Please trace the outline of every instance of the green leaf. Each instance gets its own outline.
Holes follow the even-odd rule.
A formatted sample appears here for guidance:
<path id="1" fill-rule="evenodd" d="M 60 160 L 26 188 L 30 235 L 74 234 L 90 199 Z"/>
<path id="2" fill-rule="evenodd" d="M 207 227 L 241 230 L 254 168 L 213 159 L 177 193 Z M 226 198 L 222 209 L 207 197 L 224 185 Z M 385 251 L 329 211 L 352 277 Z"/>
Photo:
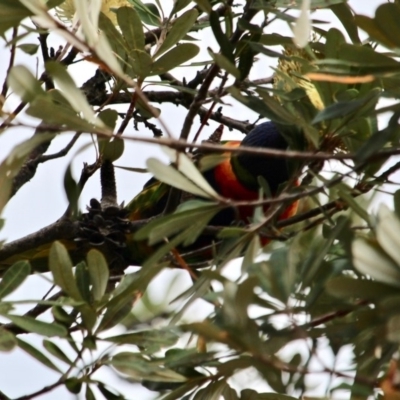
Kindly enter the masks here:
<path id="1" fill-rule="evenodd" d="M 98 140 L 100 153 L 102 156 L 103 161 L 106 160 L 113 162 L 120 158 L 124 152 L 124 140 L 120 137 L 114 137 L 110 140 L 106 138 L 102 138 Z"/>
<path id="2" fill-rule="evenodd" d="M 212 10 L 209 14 L 209 18 L 211 27 L 215 37 L 220 47 L 220 50 L 223 56 L 232 64 L 234 64 L 234 58 L 233 54 L 234 50 L 233 46 L 221 28 L 219 20 L 219 16 L 216 11 Z"/>
<path id="3" fill-rule="evenodd" d="M 145 379 L 150 381 L 165 382 L 183 382 L 187 380 L 185 377 L 170 369 L 160 366 L 155 363 L 152 363 L 145 359 L 139 354 L 123 352 L 115 355 L 111 360 L 109 364 L 124 374 L 125 374 L 134 379 Z"/>
<path id="4" fill-rule="evenodd" d="M 91 303 L 92 299 L 90 289 L 90 278 L 88 269 L 86 263 L 84 261 L 77 263 L 75 270 L 75 278 L 77 285 L 79 291 L 81 295 L 83 300 L 89 304 Z"/>
<path id="5" fill-rule="evenodd" d="M 155 178 L 172 186 L 187 192 L 206 198 L 212 197 L 212 195 L 206 192 L 188 179 L 172 166 L 163 163 L 157 159 L 153 158 L 149 158 L 146 162 L 147 170 L 153 174 Z"/>
<path id="6" fill-rule="evenodd" d="M 153 62 L 150 56 L 147 52 L 140 50 L 132 50 L 129 54 L 129 62 L 132 69 L 136 75 L 143 79 L 150 74 L 151 69 L 152 71 L 153 66 Z"/>
<path id="7" fill-rule="evenodd" d="M 25 280 L 29 275 L 31 270 L 29 262 L 25 260 L 14 263 L 11 267 L 10 266 L 3 276 L 0 282 L 0 300 L 6 296 L 11 293 L 19 287 Z"/>
<path id="8" fill-rule="evenodd" d="M 34 135 L 29 139 L 15 146 L 4 160 L 0 164 L 0 214 L 7 202 L 8 202 L 11 192 L 14 177 L 16 176 L 30 154 L 32 150 L 42 143 L 49 141 L 55 136 L 52 134 L 43 133 L 39 135 Z"/>
<path id="9" fill-rule="evenodd" d="M 130 7 L 119 7 L 116 14 L 117 18 L 118 24 L 126 41 L 129 45 L 131 49 L 137 50 L 144 51 L 145 42 L 145 38 L 143 30 L 142 22 L 137 12 L 134 8 Z"/>
<path id="10" fill-rule="evenodd" d="M 361 42 L 358 33 L 357 27 L 354 16 L 351 9 L 347 3 L 340 3 L 330 6 L 331 9 L 343 25 L 353 43 L 360 44 Z"/>
<path id="11" fill-rule="evenodd" d="M 68 327 L 75 321 L 75 317 L 73 312 L 70 314 L 65 311 L 61 306 L 53 306 L 51 311 L 53 316 L 56 321 L 57 322 Z"/>
<path id="12" fill-rule="evenodd" d="M 155 61 L 152 67 L 151 75 L 158 75 L 163 74 L 175 68 L 180 66 L 184 63 L 195 57 L 199 52 L 199 47 L 191 43 L 184 43 L 175 47 L 171 50 Z"/>
<path id="13" fill-rule="evenodd" d="M 72 377 L 65 381 L 65 385 L 69 392 L 73 393 L 74 394 L 79 394 L 81 390 L 82 386 L 82 383 L 78 378 Z"/>
<path id="14" fill-rule="evenodd" d="M 59 373 L 61 373 L 60 369 L 46 356 L 40 351 L 36 348 L 34 347 L 30 344 L 18 338 L 17 337 L 17 341 L 18 347 L 25 351 L 27 353 L 42 364 L 55 371 Z"/>
<path id="15" fill-rule="evenodd" d="M 160 26 L 161 18 L 158 9 L 154 4 L 150 3 L 144 3 L 140 0 L 128 0 L 130 4 L 132 4 L 139 15 L 141 20 L 146 24 L 156 26 Z"/>
<path id="16" fill-rule="evenodd" d="M 380 282 L 393 286 L 400 287 L 400 268 L 375 244 L 360 238 L 354 241 L 352 246 L 353 258 L 353 262 L 356 269 L 362 273 L 370 276 Z"/>
<path id="17" fill-rule="evenodd" d="M 76 307 L 79 311 L 82 317 L 83 326 L 91 333 L 97 321 L 97 315 L 95 310 L 88 304 L 83 304 L 81 305 Z"/>
<path id="18" fill-rule="evenodd" d="M 359 299 L 378 300 L 398 293 L 398 289 L 379 282 L 376 282 L 371 280 L 357 279 L 340 276 L 330 279 L 326 284 L 326 291 L 336 297 L 345 299 L 352 299 L 357 298 Z"/>
<path id="19" fill-rule="evenodd" d="M 98 115 L 98 116 L 110 129 L 114 130 L 118 119 L 118 113 L 116 110 L 112 109 L 108 109 L 101 111 Z"/>
<path id="20" fill-rule="evenodd" d="M 147 238 L 149 239 L 149 244 L 152 245 L 161 241 L 165 238 L 169 238 L 173 235 L 183 230 L 191 228 L 191 235 L 185 239 L 185 244 L 188 245 L 194 242 L 216 213 L 222 210 L 220 206 L 213 204 L 186 211 L 178 211 L 171 215 L 156 219 L 147 224 L 135 234 L 135 240 L 143 240 Z M 190 236 L 190 241 L 188 240 Z"/>
<path id="21" fill-rule="evenodd" d="M 59 347 L 58 345 L 46 339 L 43 340 L 43 345 L 46 350 L 51 354 L 60 360 L 71 366 L 74 365 L 73 363 Z"/>
<path id="22" fill-rule="evenodd" d="M 234 98 L 258 114 L 262 116 L 284 125 L 291 123 L 282 118 L 278 115 L 263 101 L 257 97 L 249 95 L 242 95 L 239 89 L 235 87 L 231 87 L 227 89 Z"/>
<path id="23" fill-rule="evenodd" d="M 115 336 L 107 337 L 102 340 L 104 340 L 119 344 L 131 344 L 146 348 L 151 347 L 152 351 L 157 351 L 164 347 L 169 347 L 175 344 L 179 339 L 179 335 L 172 330 L 168 329 L 161 329 L 159 330 L 149 330 L 132 333 L 123 334 Z"/>
<path id="24" fill-rule="evenodd" d="M 66 294 L 70 295 L 73 299 L 78 300 L 82 300 L 82 297 L 77 286 L 73 273 L 72 268 L 72 263 L 67 251 L 64 245 L 57 241 L 52 244 L 50 249 L 49 256 L 49 268 L 53 275 L 54 283 L 60 287 Z"/>
<path id="25" fill-rule="evenodd" d="M 391 40 L 395 44 L 396 48 L 400 48 L 400 28 L 398 23 L 400 16 L 400 8 L 398 4 L 386 3 L 388 4 L 381 4 L 377 9 L 375 13 L 375 22 L 380 31 L 383 35 Z"/>
<path id="26" fill-rule="evenodd" d="M 66 127 L 74 131 L 92 132 L 94 129 L 94 125 L 79 117 L 76 112 L 72 110 L 69 106 L 67 107 L 59 104 L 55 104 L 48 96 L 45 97 L 41 96 L 36 98 L 30 105 L 26 111 L 28 115 L 41 119 L 45 122 L 62 128 Z"/>
<path id="27" fill-rule="evenodd" d="M 233 76 L 237 79 L 241 79 L 241 73 L 238 68 L 236 68 L 235 64 L 232 62 L 222 54 L 213 53 L 209 48 L 209 53 L 212 58 L 220 68 L 224 69 L 227 72 Z"/>
<path id="28" fill-rule="evenodd" d="M 394 206 L 395 212 L 398 218 L 400 218 L 400 189 L 395 191 L 393 196 Z"/>
<path id="29" fill-rule="evenodd" d="M 64 337 L 68 334 L 67 329 L 63 326 L 53 322 L 49 323 L 37 320 L 34 318 L 27 316 L 20 316 L 8 314 L 4 316 L 9 319 L 13 323 L 25 331 L 30 332 L 49 337 L 55 336 Z"/>
<path id="30" fill-rule="evenodd" d="M 237 67 L 240 72 L 240 77 L 239 79 L 243 81 L 248 77 L 253 67 L 254 63 L 254 57 L 256 53 L 253 50 L 247 43 L 243 43 L 243 46 L 239 52 L 238 50 L 239 56 L 239 62 L 238 67 Z M 240 46 L 241 42 L 239 42 Z"/>
<path id="31" fill-rule="evenodd" d="M 193 9 L 187 11 L 173 21 L 172 27 L 168 33 L 167 36 L 154 56 L 154 58 L 158 58 L 162 54 L 164 53 L 184 38 L 187 33 L 194 25 L 197 19 L 198 15 L 197 10 Z"/>
<path id="32" fill-rule="evenodd" d="M 337 102 L 328 106 L 323 110 L 319 112 L 313 120 L 312 123 L 313 125 L 322 121 L 326 121 L 337 118 L 341 118 L 348 115 L 356 112 L 360 110 L 364 106 L 368 104 L 371 100 L 376 101 L 377 95 L 378 97 L 380 93 L 380 89 L 376 89 L 378 90 L 372 92 L 367 96 L 363 98 L 350 101 Z"/>
<path id="33" fill-rule="evenodd" d="M 202 11 L 208 13 L 206 14 L 210 14 L 212 10 L 212 8 L 209 0 L 194 0 L 194 1 Z"/>
<path id="34" fill-rule="evenodd" d="M 95 396 L 94 396 L 93 392 L 90 388 L 88 384 L 86 387 L 85 398 L 85 400 L 96 400 Z"/>
<path id="35" fill-rule="evenodd" d="M 88 122 L 93 124 L 100 128 L 106 128 L 104 124 L 95 114 L 81 90 L 76 87 L 75 83 L 67 71 L 66 67 L 56 62 L 50 61 L 46 63 L 46 71 L 53 79 L 62 92 L 63 96 L 67 99 L 72 108 L 78 113 L 82 113 L 83 116 Z M 107 129 L 104 129 L 104 133 L 106 133 Z"/>
<path id="36" fill-rule="evenodd" d="M 171 16 L 177 13 L 190 4 L 192 0 L 177 0 L 175 1 L 174 2 L 174 6 L 171 12 L 170 16 Z"/>
<path id="37" fill-rule="evenodd" d="M 19 45 L 16 47 L 20 49 L 25 53 L 31 55 L 32 55 L 36 54 L 39 47 L 37 44 L 27 43 Z"/>
<path id="38" fill-rule="evenodd" d="M 14 349 L 14 348 L 17 344 L 17 340 L 15 336 L 10 332 L 3 328 L 0 328 L 0 352 L 8 352 Z"/>
<path id="39" fill-rule="evenodd" d="M 363 142 L 361 146 L 358 147 L 356 155 L 356 164 L 360 164 L 366 160 L 371 156 L 383 148 L 393 135 L 395 128 L 388 126 L 387 128 L 374 132 L 368 139 Z"/>
<path id="40" fill-rule="evenodd" d="M 79 184 L 75 180 L 72 175 L 72 166 L 73 165 L 69 164 L 67 169 L 65 172 L 63 181 L 65 193 L 69 203 L 69 208 L 73 216 L 76 217 L 78 213 L 78 204 L 79 198 L 81 191 Z"/>
<path id="41" fill-rule="evenodd" d="M 261 35 L 259 43 L 269 46 L 280 45 L 288 45 L 293 43 L 292 39 L 291 37 L 283 36 L 279 34 L 275 33 L 271 34 L 265 34 Z"/>
<path id="42" fill-rule="evenodd" d="M 126 397 L 122 395 L 116 395 L 115 393 L 108 389 L 104 387 L 104 385 L 100 382 L 98 382 L 97 385 L 96 385 L 99 390 L 106 400 L 126 400 Z"/>
<path id="43" fill-rule="evenodd" d="M 389 209 L 387 205 L 382 203 L 379 208 L 378 213 L 378 223 L 376 229 L 376 236 L 379 243 L 382 248 L 397 264 L 400 269 L 400 252 L 399 254 L 400 244 L 399 236 L 400 228 L 400 221 L 397 217 L 395 213 Z"/>
<path id="44" fill-rule="evenodd" d="M 22 4 L 18 1 L 12 0 L 0 0 L 0 35 L 3 36 L 6 31 L 11 28 L 19 25 L 22 20 L 33 15 L 33 13 L 29 10 Z"/>
<path id="45" fill-rule="evenodd" d="M 380 29 L 375 19 L 373 19 L 363 15 L 356 15 L 354 18 L 356 24 L 362 29 L 367 32 L 370 37 L 375 40 L 387 47 L 390 48 L 396 47 L 396 43 L 392 39 L 392 35 L 386 36 Z"/>
<path id="46" fill-rule="evenodd" d="M 185 153 L 175 151 L 168 147 L 164 146 L 162 149 L 169 157 L 171 161 L 177 165 L 177 169 L 184 175 L 200 188 L 213 197 L 218 198 L 219 196 L 218 194 L 206 180 L 195 165 Z"/>
<path id="47" fill-rule="evenodd" d="M 243 400 L 298 400 L 297 398 L 277 393 L 258 393 L 251 389 L 246 389 L 241 391 L 241 395 L 240 399 Z"/>
<path id="48" fill-rule="evenodd" d="M 24 102 L 31 102 L 38 96 L 47 94 L 42 88 L 39 82 L 25 66 L 19 65 L 12 68 L 8 76 L 8 83 L 12 90 L 18 95 L 19 95 Z"/>
<path id="49" fill-rule="evenodd" d="M 109 43 L 112 49 L 117 56 L 121 60 L 126 60 L 126 54 L 128 54 L 130 50 L 127 46 L 127 44 L 120 32 L 114 25 L 112 21 L 108 17 L 102 13 L 100 13 L 99 20 L 99 27 L 106 36 Z"/>
<path id="50" fill-rule="evenodd" d="M 87 263 L 89 271 L 91 284 L 92 284 L 92 292 L 94 300 L 100 300 L 105 293 L 107 288 L 109 276 L 109 271 L 107 263 L 102 253 L 94 249 L 93 249 L 88 252 L 87 257 Z"/>
<path id="51" fill-rule="evenodd" d="M 370 216 L 368 213 L 357 201 L 349 192 L 348 188 L 346 186 L 342 185 L 339 184 L 338 187 L 342 187 L 337 192 L 340 198 L 345 201 L 350 208 L 358 215 L 364 220 L 368 223 L 370 222 Z"/>

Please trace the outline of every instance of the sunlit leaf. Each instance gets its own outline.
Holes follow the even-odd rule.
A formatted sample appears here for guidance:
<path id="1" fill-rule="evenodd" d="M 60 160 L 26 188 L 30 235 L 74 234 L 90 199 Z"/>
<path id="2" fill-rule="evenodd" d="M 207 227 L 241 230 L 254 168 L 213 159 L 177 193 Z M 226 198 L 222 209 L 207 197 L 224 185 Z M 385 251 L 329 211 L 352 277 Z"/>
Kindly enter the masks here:
<path id="1" fill-rule="evenodd" d="M 381 204 L 378 213 L 378 223 L 376 229 L 376 233 L 378 241 L 380 245 L 387 254 L 396 262 L 400 270 L 400 255 L 399 251 L 400 247 L 400 242 L 398 234 L 400 231 L 400 221 L 392 211 L 385 204 Z"/>
<path id="2" fill-rule="evenodd" d="M 293 29 L 294 37 L 294 42 L 297 46 L 301 48 L 306 46 L 309 40 L 311 32 L 311 20 L 309 14 L 311 0 L 302 0 L 302 3 L 300 15 L 297 20 L 295 25 Z"/>
<path id="3" fill-rule="evenodd" d="M 356 268 L 362 273 L 370 276 L 380 282 L 395 286 L 400 288 L 400 268 L 380 249 L 375 245 L 362 239 L 358 239 L 353 242 L 352 249 L 354 258 L 353 261 Z"/>
<path id="4" fill-rule="evenodd" d="M 207 198 L 210 198 L 212 195 L 206 192 L 193 183 L 176 169 L 170 165 L 166 165 L 157 159 L 153 158 L 149 158 L 146 163 L 147 168 L 157 179 L 170 185 L 177 188 L 196 195 Z"/>
<path id="5" fill-rule="evenodd" d="M 179 171 L 199 187 L 211 196 L 217 198 L 219 197 L 218 193 L 213 189 L 186 154 L 181 152 L 177 152 L 167 147 L 162 147 L 163 151 L 170 157 L 171 162 L 175 163 Z"/>

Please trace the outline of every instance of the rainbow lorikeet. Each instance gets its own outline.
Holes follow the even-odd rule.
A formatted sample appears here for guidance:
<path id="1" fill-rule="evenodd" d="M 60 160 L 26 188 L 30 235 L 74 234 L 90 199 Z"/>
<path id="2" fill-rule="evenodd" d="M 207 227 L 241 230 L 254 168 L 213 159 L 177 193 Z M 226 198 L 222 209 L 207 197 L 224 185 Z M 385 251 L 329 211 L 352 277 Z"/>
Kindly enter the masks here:
<path id="1" fill-rule="evenodd" d="M 259 199 L 259 182 L 258 177 L 262 177 L 267 183 L 272 196 L 276 195 L 280 185 L 289 180 L 290 176 L 286 159 L 246 153 L 229 153 L 219 164 L 203 172 L 204 177 L 217 193 L 228 199 L 239 201 L 253 201 Z M 130 221 L 148 218 L 162 213 L 166 205 L 169 191 L 169 186 L 153 179 L 145 185 L 144 190 L 135 197 L 127 206 Z M 242 146 L 260 148 L 268 148 L 280 150 L 286 150 L 288 145 L 275 124 L 269 121 L 258 125 L 252 130 L 247 135 L 242 141 L 228 141 L 223 144 L 230 147 Z M 237 223 L 248 224 L 254 213 L 254 207 L 244 205 L 236 209 L 226 208 L 215 215 L 208 224 L 212 226 L 229 226 Z M 141 253 L 149 255 L 155 250 L 141 243 L 128 240 L 130 249 L 136 248 L 135 257 Z M 294 215 L 297 210 L 297 201 L 286 208 L 281 214 L 279 218 L 284 219 Z M 188 251 L 208 245 L 211 239 L 202 234 L 198 241 L 189 247 Z M 266 245 L 269 241 L 265 239 L 261 242 Z"/>
<path id="2" fill-rule="evenodd" d="M 144 241 L 135 241 L 135 233 L 131 233 L 127 227 L 130 221 L 146 220 L 163 213 L 167 202 L 170 186 L 153 178 L 148 182 L 140 193 L 123 209 L 115 213 L 109 217 L 111 229 L 107 228 L 107 223 L 100 219 L 100 226 L 96 225 L 102 212 L 100 208 L 100 203 L 90 209 L 88 214 L 83 214 L 81 220 L 85 237 L 74 242 L 68 240 L 62 241 L 69 251 L 73 261 L 79 261 L 90 248 L 105 243 L 109 245 L 105 254 L 110 263 L 116 258 L 124 260 L 123 264 L 139 264 L 155 250 Z M 258 200 L 259 196 L 258 176 L 263 177 L 268 184 L 272 196 L 276 195 L 279 186 L 290 179 L 286 160 L 282 158 L 275 158 L 245 153 L 230 153 L 219 164 L 203 172 L 204 177 L 217 192 L 225 198 L 242 201 Z M 244 146 L 285 150 L 288 146 L 286 141 L 273 122 L 266 122 L 256 126 L 242 141 L 231 141 L 224 143 L 229 146 Z M 227 208 L 217 213 L 210 221 L 209 225 L 229 226 L 236 222 L 247 224 L 254 213 L 253 207 L 247 206 L 242 206 L 237 209 Z M 0 262 L 4 266 L 25 258 L 30 260 L 35 269 L 46 270 L 48 252 L 51 244 L 46 244 L 30 251 L 22 253 Z M 296 212 L 297 204 L 291 204 L 282 214 L 279 218 L 286 218 L 291 216 Z M 200 240 L 192 246 L 203 246 L 204 241 Z"/>

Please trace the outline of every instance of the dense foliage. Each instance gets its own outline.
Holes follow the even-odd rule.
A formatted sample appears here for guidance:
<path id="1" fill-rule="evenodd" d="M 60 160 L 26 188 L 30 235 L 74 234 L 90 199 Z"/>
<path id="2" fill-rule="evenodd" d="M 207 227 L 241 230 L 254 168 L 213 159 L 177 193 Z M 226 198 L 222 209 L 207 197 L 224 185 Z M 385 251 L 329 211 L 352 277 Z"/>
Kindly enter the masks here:
<path id="1" fill-rule="evenodd" d="M 50 226 L 2 246 L 0 250 L 0 352 L 10 352 L 18 348 L 59 375 L 54 383 L 35 392 L 27 389 L 24 399 L 31 399 L 62 386 L 85 399 L 135 399 L 139 384 L 163 399 L 282 399 L 317 394 L 323 396 L 399 398 L 396 358 L 400 341 L 400 194 L 396 179 L 400 165 L 400 1 L 382 2 L 373 18 L 357 15 L 346 0 L 176 0 L 173 6 L 163 1 L 143 4 L 141 1 L 0 0 L 0 33 L 8 50 L 8 72 L 1 91 L 1 133 L 32 126 L 32 137 L 3 154 L 0 166 L 0 211 L 35 176 L 41 164 L 64 158 L 72 150 L 83 146 L 81 139 L 91 134 L 98 158 L 86 161 L 79 180 L 74 180 L 70 162 L 65 161 L 65 176 L 52 177 L 63 181 L 69 204 L 66 212 Z M 247 134 L 262 117 L 274 121 L 289 144 L 288 152 L 260 151 L 265 157 L 285 157 L 293 178 L 272 199 L 266 180 L 260 179 L 260 200 L 248 203 L 255 209 L 249 225 L 222 227 L 208 225 L 218 211 L 240 205 L 210 190 L 199 170 L 223 160 L 218 125 Z M 171 165 L 151 156 L 146 167 L 161 181 L 174 186 L 158 185 L 169 201 L 154 215 L 154 193 L 146 190 L 125 207 L 117 197 L 113 163 L 123 155 L 126 144 L 140 141 L 163 147 L 171 160 Z M 33 272 L 53 281 L 54 289 L 44 297 L 38 292 L 34 303 L 22 298 L 19 302 L 8 299 L 10 294 L 31 280 Z M 185 275 L 188 285 L 183 287 L 170 280 L 162 284 L 170 287 L 162 300 L 155 299 L 154 283 L 160 274 L 170 269 Z M 82 190 L 95 172 L 101 170 L 101 196 L 95 192 L 87 211 L 77 205 Z M 68 70 L 79 59 L 82 64 L 96 63 L 97 72 L 78 88 Z M 133 385 L 130 393 L 121 394 L 118 385 L 113 385 L 96 372 L 111 369 Z M 171 126 L 170 115 L 163 111 L 171 103 L 185 110 L 184 119 L 175 118 L 173 136 L 166 126 Z M 293 27 L 293 37 L 269 32 L 270 25 L 280 20 Z M 258 387 L 234 381 L 240 371 L 257 372 Z M 66 134 L 76 133 L 59 153 L 48 153 L 49 146 Z M 318 20 L 321 8 L 341 21 L 334 29 Z M 287 219 L 278 219 L 287 205 L 299 202 L 297 214 Z M 232 102 L 248 110 L 251 122 L 237 119 Z M 273 77 L 254 72 L 261 62 L 275 67 Z M 205 235 L 213 237 L 212 245 L 192 248 Z M 56 52 L 49 44 L 56 34 L 64 43 Z M 30 63 L 16 65 L 15 56 L 24 52 Z M 32 308 L 21 316 L 19 304 L 25 300 Z M 42 339 L 41 345 L 32 345 L 27 338 L 35 335 Z M 383 191 L 386 205 L 372 201 Z M 133 163 L 125 167 L 135 174 L 141 171 Z M 344 353 L 350 359 L 345 365 L 339 362 Z M 191 310 L 203 308 L 203 314 L 198 317 Z M 193 122 L 201 120 L 197 134 Z M 0 398 L 8 398 L 0 385 Z M 147 134 L 138 136 L 135 127 Z"/>

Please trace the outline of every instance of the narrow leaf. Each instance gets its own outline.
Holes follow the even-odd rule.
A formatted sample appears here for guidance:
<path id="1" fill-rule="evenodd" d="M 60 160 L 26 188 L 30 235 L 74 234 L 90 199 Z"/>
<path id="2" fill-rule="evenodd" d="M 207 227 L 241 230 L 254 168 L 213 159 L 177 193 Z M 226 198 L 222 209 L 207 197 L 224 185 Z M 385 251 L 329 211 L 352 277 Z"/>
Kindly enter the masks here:
<path id="1" fill-rule="evenodd" d="M 157 58 L 168 50 L 184 38 L 186 34 L 194 25 L 198 16 L 197 10 L 193 9 L 185 12 L 179 17 L 173 21 L 173 24 L 171 29 L 168 33 L 166 38 L 160 47 L 155 55 Z"/>
<path id="2" fill-rule="evenodd" d="M 201 197 L 210 198 L 209 194 L 197 186 L 173 167 L 169 165 L 163 163 L 157 159 L 153 158 L 149 158 L 146 163 L 147 168 L 149 172 L 153 174 L 155 178 L 172 186 L 185 191 L 196 195 Z"/>
<path id="3" fill-rule="evenodd" d="M 65 246 L 56 240 L 51 247 L 49 254 L 49 268 L 53 275 L 54 282 L 64 291 L 74 299 L 77 300 L 82 300 L 82 297 L 79 291 L 73 274 L 72 267 L 72 263 Z"/>
<path id="4" fill-rule="evenodd" d="M 14 324 L 28 332 L 36 333 L 44 336 L 51 337 L 55 336 L 64 337 L 68 334 L 67 329 L 63 326 L 53 322 L 49 323 L 37 320 L 34 318 L 27 316 L 20 316 L 8 314 L 4 316 L 9 319 Z"/>
<path id="5" fill-rule="evenodd" d="M 173 150 L 168 147 L 163 147 L 164 152 L 170 157 L 171 162 L 176 163 L 178 170 L 189 179 L 199 187 L 211 196 L 218 198 L 219 196 L 218 194 L 205 179 L 197 168 L 187 155 L 181 152 L 177 152 Z"/>
<path id="6" fill-rule="evenodd" d="M 106 128 L 103 122 L 95 116 L 94 112 L 83 93 L 76 87 L 75 83 L 67 71 L 65 67 L 58 63 L 54 62 L 48 62 L 46 65 L 46 70 L 54 80 L 62 92 L 63 96 L 65 97 L 76 112 L 81 113 L 86 120 L 101 128 Z"/>
<path id="7" fill-rule="evenodd" d="M 11 293 L 19 287 L 29 275 L 31 270 L 29 262 L 25 260 L 16 263 L 11 266 L 5 273 L 3 277 L 0 282 L 0 299 L 6 296 Z"/>
<path id="8" fill-rule="evenodd" d="M 144 51 L 145 39 L 143 29 L 142 22 L 137 12 L 134 8 L 130 7 L 119 7 L 117 11 L 117 16 L 118 24 L 126 41 L 132 49 Z"/>
<path id="9" fill-rule="evenodd" d="M 51 354 L 62 361 L 69 365 L 74 365 L 71 361 L 59 347 L 59 346 L 52 342 L 48 340 L 44 339 L 43 341 L 43 345 L 46 350 Z"/>
<path id="10" fill-rule="evenodd" d="M 179 66 L 193 58 L 199 53 L 199 47 L 191 43 L 184 43 L 175 47 L 160 58 L 154 62 L 151 73 L 153 75 L 159 75 L 167 72 Z"/>
<path id="11" fill-rule="evenodd" d="M 91 284 L 92 284 L 92 291 L 94 300 L 100 300 L 103 296 L 106 291 L 109 276 L 109 272 L 107 263 L 102 253 L 92 248 L 87 255 L 87 263 L 89 271 Z"/>
<path id="12" fill-rule="evenodd" d="M 378 222 L 376 230 L 376 235 L 379 243 L 383 249 L 397 264 L 400 269 L 400 251 L 399 253 L 400 245 L 399 235 L 400 229 L 400 222 L 395 213 L 388 208 L 386 204 L 381 204 L 378 213 Z"/>
<path id="13" fill-rule="evenodd" d="M 210 23 L 212 30 L 217 41 L 220 47 L 220 50 L 222 54 L 229 62 L 234 63 L 234 58 L 233 53 L 234 49 L 233 46 L 226 35 L 222 30 L 219 19 L 219 15 L 216 11 L 212 10 L 209 15 Z"/>
<path id="14" fill-rule="evenodd" d="M 209 54 L 218 65 L 221 68 L 233 76 L 237 79 L 240 79 L 241 75 L 241 74 L 238 68 L 236 68 L 235 64 L 222 54 L 213 53 L 210 49 Z"/>
<path id="15" fill-rule="evenodd" d="M 18 347 L 25 351 L 27 353 L 42 364 L 55 371 L 60 373 L 61 372 L 59 368 L 46 356 L 40 351 L 36 348 L 34 347 L 30 344 L 18 338 L 17 337 L 17 341 Z"/>
<path id="16" fill-rule="evenodd" d="M 33 75 L 25 66 L 20 65 L 12 68 L 8 76 L 8 83 L 12 90 L 25 102 L 30 102 L 36 97 L 40 95 L 45 95 L 45 91 L 42 89 L 41 85 L 38 81 Z"/>

